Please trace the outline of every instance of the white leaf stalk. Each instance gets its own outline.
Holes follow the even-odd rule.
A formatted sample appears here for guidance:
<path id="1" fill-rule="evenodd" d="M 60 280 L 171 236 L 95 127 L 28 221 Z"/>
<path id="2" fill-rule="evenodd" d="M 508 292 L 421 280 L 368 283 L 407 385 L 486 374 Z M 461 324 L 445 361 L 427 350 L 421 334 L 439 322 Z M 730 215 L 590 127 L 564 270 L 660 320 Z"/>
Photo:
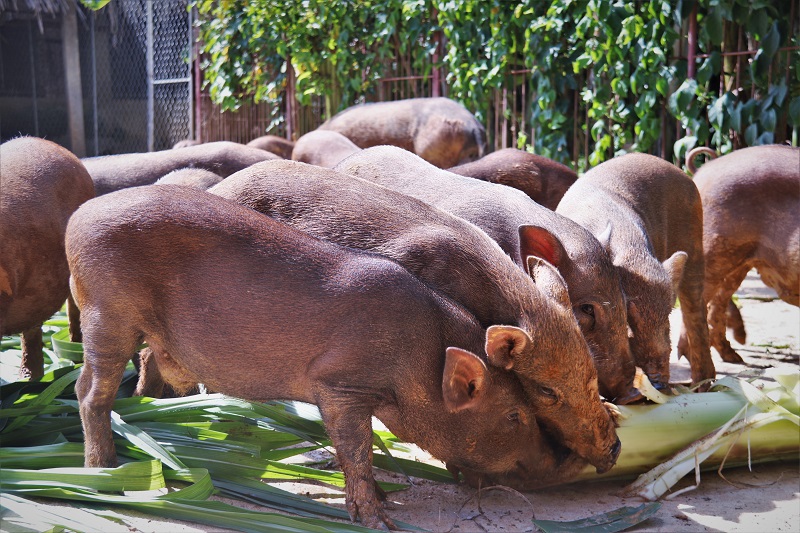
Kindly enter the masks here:
<path id="1" fill-rule="evenodd" d="M 747 457 L 748 464 L 754 459 L 750 453 L 760 454 L 760 448 L 751 449 L 752 431 L 780 421 L 787 421 L 800 427 L 800 417 L 774 400 L 769 395 L 752 384 L 740 378 L 726 377 L 717 381 L 717 387 L 726 387 L 740 398 L 743 404 L 736 414 L 720 427 L 682 449 L 670 459 L 642 475 L 623 491 L 629 495 L 636 495 L 652 501 L 662 497 L 684 476 L 694 470 L 696 481 L 695 485 L 674 493 L 672 497 L 695 488 L 700 482 L 700 465 L 717 452 L 724 451 L 721 463 L 746 432 L 748 436 Z M 790 392 L 785 388 L 773 383 L 768 392 L 790 407 L 796 407 L 798 403 L 795 391 Z M 699 410 L 710 407 L 702 403 L 704 396 L 714 392 L 675 396 L 667 401 L 664 406 L 672 402 L 691 401 Z M 800 451 L 800 435 L 795 427 L 794 431 L 783 432 L 781 437 L 790 450 L 794 448 L 795 458 Z M 761 461 L 765 457 L 754 457 Z"/>

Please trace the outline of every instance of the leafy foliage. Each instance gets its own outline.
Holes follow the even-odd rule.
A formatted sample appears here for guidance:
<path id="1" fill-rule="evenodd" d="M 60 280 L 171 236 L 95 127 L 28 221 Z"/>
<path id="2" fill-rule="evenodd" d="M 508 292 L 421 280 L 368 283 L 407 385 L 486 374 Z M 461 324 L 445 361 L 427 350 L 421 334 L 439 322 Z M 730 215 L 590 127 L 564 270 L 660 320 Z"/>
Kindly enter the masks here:
<path id="1" fill-rule="evenodd" d="M 205 85 L 213 100 L 227 110 L 236 110 L 244 99 L 272 103 L 273 126 L 282 121 L 287 85 L 301 105 L 311 105 L 313 96 L 324 98 L 324 116 L 375 96 L 379 80 L 391 71 L 430 77 L 433 68 L 447 71 L 448 96 L 462 102 L 482 120 L 488 121 L 499 91 L 524 87 L 533 102 L 524 109 L 514 100 L 501 108 L 507 119 L 513 113 L 532 126 L 530 131 L 517 131 L 511 144 L 582 168 L 628 151 L 656 152 L 680 160 L 694 146 L 707 145 L 724 154 L 738 147 L 785 142 L 790 134 L 796 146 L 800 130 L 800 39 L 796 30 L 800 16 L 792 0 L 653 0 L 632 3 L 615 0 L 532 1 L 463 0 L 191 0 L 201 16 L 198 23 L 203 50 Z M 695 64 L 689 67 L 686 43 L 693 18 L 697 23 Z M 108 0 L 80 0 L 91 9 L 101 8 Z"/>

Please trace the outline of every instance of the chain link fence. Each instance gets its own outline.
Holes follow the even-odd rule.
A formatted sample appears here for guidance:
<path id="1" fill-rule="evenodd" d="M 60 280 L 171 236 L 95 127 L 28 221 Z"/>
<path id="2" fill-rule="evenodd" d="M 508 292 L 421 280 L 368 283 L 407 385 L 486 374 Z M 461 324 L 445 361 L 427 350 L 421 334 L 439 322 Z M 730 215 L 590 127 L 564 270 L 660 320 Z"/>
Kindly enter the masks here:
<path id="1" fill-rule="evenodd" d="M 71 149 L 81 156 L 151 151 L 169 148 L 180 139 L 194 137 L 192 67 L 192 16 L 187 0 L 115 0 L 96 13 L 77 6 L 77 49 L 80 61 L 80 87 L 84 136 L 83 142 L 75 142 L 69 124 L 65 55 L 70 49 L 65 23 L 68 13 L 62 10 L 51 12 L 17 3 L 3 6 L 0 25 L 0 142 L 23 134 L 44 137 Z"/>

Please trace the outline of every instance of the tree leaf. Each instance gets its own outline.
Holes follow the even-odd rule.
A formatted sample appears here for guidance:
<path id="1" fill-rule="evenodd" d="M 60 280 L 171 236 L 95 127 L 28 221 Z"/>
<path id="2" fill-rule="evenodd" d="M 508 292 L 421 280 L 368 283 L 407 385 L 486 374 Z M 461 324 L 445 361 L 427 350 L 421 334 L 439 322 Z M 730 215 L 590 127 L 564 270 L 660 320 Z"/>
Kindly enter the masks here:
<path id="1" fill-rule="evenodd" d="M 661 506 L 661 502 L 649 502 L 636 507 L 624 507 L 605 513 L 595 515 L 585 519 L 564 522 L 545 520 L 533 520 L 534 524 L 542 531 L 546 533 L 566 533 L 570 532 L 593 533 L 613 533 L 623 531 L 646 520 L 656 513 Z"/>

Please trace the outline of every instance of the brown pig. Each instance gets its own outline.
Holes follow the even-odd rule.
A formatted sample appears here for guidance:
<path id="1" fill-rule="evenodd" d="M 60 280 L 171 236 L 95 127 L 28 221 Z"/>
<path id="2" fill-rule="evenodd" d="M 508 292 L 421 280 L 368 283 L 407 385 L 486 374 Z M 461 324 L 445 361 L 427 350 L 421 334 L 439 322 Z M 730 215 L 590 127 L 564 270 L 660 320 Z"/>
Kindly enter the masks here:
<path id="1" fill-rule="evenodd" d="M 694 181 L 699 191 L 703 207 L 703 245 L 705 261 L 705 301 L 708 305 L 708 316 L 710 343 L 726 362 L 743 362 L 726 338 L 726 310 L 738 342 L 746 342 L 746 334 L 740 313 L 729 300 L 750 270 L 756 268 L 765 284 L 776 290 L 782 300 L 795 306 L 800 305 L 800 148 L 780 145 L 767 145 L 740 149 L 706 163 L 694 174 Z M 687 344 L 686 334 L 682 332 L 680 347 Z"/>
<path id="2" fill-rule="evenodd" d="M 468 311 L 428 287 L 395 262 L 381 256 L 326 243 L 250 209 L 205 192 L 170 184 L 121 190 L 87 202 L 69 221 L 66 239 L 72 292 L 83 316 L 85 363 L 76 386 L 85 439 L 85 464 L 89 467 L 110 467 L 117 463 L 109 415 L 125 366 L 141 341 L 153 348 L 161 374 L 174 386 L 203 382 L 212 390 L 252 400 L 289 399 L 318 404 L 346 479 L 346 503 L 350 515 L 370 527 L 393 526 L 378 499 L 371 467 L 372 442 L 371 417 L 376 416 L 401 439 L 416 443 L 450 465 L 488 475 L 542 471 L 538 455 L 556 453 L 535 427 L 536 416 L 514 374 L 475 355 L 483 350 L 485 331 Z M 567 458 L 564 467 L 575 468 L 575 460 Z M 197 321 L 198 310 L 206 319 Z"/>
<path id="3" fill-rule="evenodd" d="M 321 125 L 318 129 L 336 131 L 344 135 L 360 148 L 366 148 L 378 145 L 392 145 L 411 151 L 437 167 L 447 168 L 478 159 L 483 156 L 485 149 L 485 128 L 462 104 L 445 97 L 418 98 L 362 104 L 345 109 Z"/>
<path id="4" fill-rule="evenodd" d="M 327 169 L 297 162 L 269 161 L 252 166 L 229 177 L 208 191 L 254 209 L 318 238 L 352 248 L 375 252 L 393 259 L 429 286 L 465 306 L 488 331 L 487 354 L 490 361 L 515 373 L 528 391 L 542 429 L 551 433 L 559 442 L 603 471 L 612 465 L 618 448 L 614 420 L 600 400 L 591 355 L 572 314 L 565 283 L 552 266 L 530 259 L 531 276 L 517 266 L 488 235 L 470 223 L 411 197 L 364 180 Z"/>
<path id="5" fill-rule="evenodd" d="M 566 191 L 577 179 L 577 174 L 569 167 L 545 157 L 514 148 L 505 148 L 486 155 L 475 161 L 449 168 L 449 171 L 460 175 L 509 186 L 521 190 L 533 200 L 551 210 L 555 210 L 560 200 Z"/>
<path id="6" fill-rule="evenodd" d="M 633 386 L 635 369 L 628 342 L 625 308 L 619 277 L 606 252 L 594 236 L 577 224 L 536 203 L 522 192 L 513 188 L 458 175 L 432 166 L 410 152 L 391 146 L 380 146 L 364 150 L 347 158 L 337 165 L 336 170 L 369 180 L 414 197 L 473 223 L 482 229 L 524 270 L 528 273 L 528 256 L 536 256 L 555 266 L 566 282 L 573 313 L 587 342 L 597 369 L 600 392 L 607 398 L 618 403 L 625 403 L 641 397 Z M 547 292 L 546 286 L 551 280 L 546 279 L 536 284 Z M 551 286 L 557 290 L 558 282 Z"/>
<path id="7" fill-rule="evenodd" d="M 295 144 L 290 140 L 274 135 L 263 135 L 252 140 L 246 144 L 248 146 L 258 148 L 275 154 L 284 159 L 290 159 Z"/>
<path id="8" fill-rule="evenodd" d="M 154 152 L 124 154 L 83 158 L 82 161 L 94 181 L 97 196 L 116 190 L 129 187 L 152 184 L 173 170 L 192 167 L 208 170 L 224 178 L 233 173 L 258 162 L 280 157 L 270 152 L 232 142 L 222 141 Z"/>
<path id="9" fill-rule="evenodd" d="M 674 165 L 658 157 L 640 153 L 631 153 L 607 161 L 590 170 L 568 190 L 556 211 L 581 224 L 605 243 L 613 261 L 619 270 L 628 303 L 628 320 L 632 332 L 631 347 L 636 362 L 654 383 L 662 386 L 669 382 L 669 361 L 671 349 L 669 315 L 678 296 L 684 323 L 688 333 L 688 342 L 683 353 L 690 362 L 693 383 L 715 378 L 715 369 L 710 354 L 705 302 L 703 298 L 704 273 L 703 240 L 703 209 L 697 188 L 690 178 Z"/>
<path id="10" fill-rule="evenodd" d="M 355 144 L 342 134 L 335 131 L 317 129 L 309 132 L 300 137 L 295 144 L 291 159 L 301 162 L 329 168 L 333 168 L 337 163 L 346 157 L 360 150 Z"/>
<path id="11" fill-rule="evenodd" d="M 22 361 L 19 374 L 24 377 L 38 378 L 43 375 L 43 358 L 42 323 L 60 309 L 69 296 L 69 272 L 64 247 L 64 236 L 69 216 L 84 202 L 94 196 L 92 180 L 78 158 L 66 149 L 50 141 L 32 137 L 21 137 L 0 144 L 0 335 L 21 332 Z M 80 340 L 76 309 L 69 305 L 70 328 L 72 340 Z"/>

